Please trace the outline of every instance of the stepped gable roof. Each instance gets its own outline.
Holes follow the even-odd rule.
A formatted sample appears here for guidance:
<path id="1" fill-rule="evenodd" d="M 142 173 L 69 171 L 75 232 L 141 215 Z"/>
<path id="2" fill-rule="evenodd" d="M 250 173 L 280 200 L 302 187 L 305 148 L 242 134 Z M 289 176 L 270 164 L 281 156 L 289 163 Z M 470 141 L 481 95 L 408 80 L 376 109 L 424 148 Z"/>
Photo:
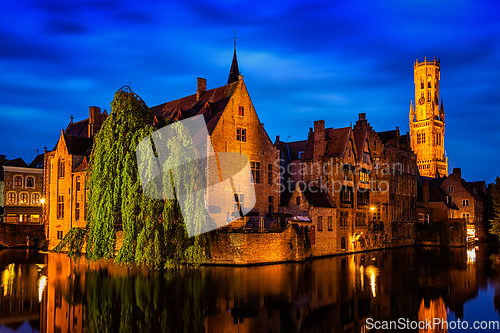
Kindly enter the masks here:
<path id="1" fill-rule="evenodd" d="M 87 151 L 91 151 L 93 143 L 93 139 L 91 138 L 75 136 L 63 134 L 67 149 L 69 154 L 82 156 L 86 154 Z"/>
<path id="2" fill-rule="evenodd" d="M 308 203 L 314 207 L 334 208 L 329 198 L 327 191 L 323 188 L 308 185 L 300 184 L 300 190 L 304 195 Z"/>
<path id="3" fill-rule="evenodd" d="M 150 108 L 152 118 L 157 117 L 172 121 L 183 119 L 203 114 L 207 125 L 208 133 L 211 134 L 215 128 L 230 98 L 233 94 L 237 86 L 238 82 L 234 82 L 227 85 L 216 88 L 203 92 L 198 101 L 196 98 L 196 94 L 158 105 Z"/>
<path id="4" fill-rule="evenodd" d="M 24 167 L 28 167 L 28 166 L 21 157 L 11 160 L 7 160 L 4 162 L 4 166 Z"/>
<path id="5" fill-rule="evenodd" d="M 332 128 L 325 129 L 325 139 L 327 142 L 324 155 L 322 156 L 327 158 L 332 157 L 339 157 L 344 155 L 349 137 L 350 129 L 352 128 L 348 127 L 334 129 Z M 304 152 L 303 160 L 313 160 L 314 156 L 314 140 L 315 132 L 310 133 Z"/>
<path id="6" fill-rule="evenodd" d="M 30 163 L 29 167 L 32 168 L 43 168 L 44 164 L 44 154 L 40 154 L 36 156 L 34 160 Z"/>

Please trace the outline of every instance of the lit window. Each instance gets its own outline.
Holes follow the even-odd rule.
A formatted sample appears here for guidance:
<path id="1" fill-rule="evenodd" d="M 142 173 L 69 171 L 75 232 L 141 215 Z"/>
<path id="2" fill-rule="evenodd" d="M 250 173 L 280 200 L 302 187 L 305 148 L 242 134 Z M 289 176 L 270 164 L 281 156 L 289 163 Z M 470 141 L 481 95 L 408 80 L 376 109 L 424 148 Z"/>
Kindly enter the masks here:
<path id="1" fill-rule="evenodd" d="M 21 193 L 20 196 L 19 203 L 22 204 L 27 204 L 28 202 L 28 194 L 26 193 Z"/>
<path id="2" fill-rule="evenodd" d="M 32 176 L 28 177 L 27 176 L 26 183 L 26 187 L 33 188 L 34 186 L 34 177 L 30 177 Z"/>
<path id="3" fill-rule="evenodd" d="M 18 187 L 22 187 L 22 177 L 20 176 L 15 176 L 14 181 L 14 186 Z"/>
<path id="4" fill-rule="evenodd" d="M 252 179 L 254 183 L 260 183 L 260 162 L 251 162 Z"/>
<path id="5" fill-rule="evenodd" d="M 238 127 L 237 130 L 237 141 L 246 142 L 246 129 Z"/>
<path id="6" fill-rule="evenodd" d="M 8 203 L 11 204 L 15 204 L 16 202 L 16 193 L 14 192 L 9 192 L 8 195 Z"/>
<path id="7" fill-rule="evenodd" d="M 244 107 L 240 106 L 239 107 L 239 116 L 244 116 Z"/>
<path id="8" fill-rule="evenodd" d="M 465 219 L 467 224 L 470 222 L 470 214 L 468 213 L 462 213 L 461 216 L 462 219 Z"/>
<path id="9" fill-rule="evenodd" d="M 40 202 L 40 194 L 36 193 L 33 193 L 32 196 L 32 204 L 39 204 Z"/>

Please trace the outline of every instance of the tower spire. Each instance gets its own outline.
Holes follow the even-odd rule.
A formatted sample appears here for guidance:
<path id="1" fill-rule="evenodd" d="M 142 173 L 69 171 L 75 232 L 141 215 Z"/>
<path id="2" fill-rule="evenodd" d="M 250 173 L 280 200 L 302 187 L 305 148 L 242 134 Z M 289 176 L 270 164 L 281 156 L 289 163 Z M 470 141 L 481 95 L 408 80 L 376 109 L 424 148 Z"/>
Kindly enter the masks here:
<path id="1" fill-rule="evenodd" d="M 228 84 L 238 81 L 238 77 L 240 73 L 239 71 L 236 53 L 236 39 L 237 41 L 236 34 L 236 30 L 234 30 L 234 39 L 233 37 L 234 45 L 234 49 L 232 62 L 231 66 L 228 81 L 227 85 Z"/>

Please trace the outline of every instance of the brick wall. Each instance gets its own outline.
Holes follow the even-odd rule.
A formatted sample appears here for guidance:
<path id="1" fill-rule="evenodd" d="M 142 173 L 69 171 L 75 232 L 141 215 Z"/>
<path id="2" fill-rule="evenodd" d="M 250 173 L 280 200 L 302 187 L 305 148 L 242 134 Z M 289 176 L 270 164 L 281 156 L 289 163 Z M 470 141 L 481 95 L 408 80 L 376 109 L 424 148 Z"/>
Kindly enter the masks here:
<path id="1" fill-rule="evenodd" d="M 43 225 L 26 225 L 4 224 L 0 224 L 0 247 L 32 247 L 36 245 L 35 239 L 40 240 L 45 238 Z"/>

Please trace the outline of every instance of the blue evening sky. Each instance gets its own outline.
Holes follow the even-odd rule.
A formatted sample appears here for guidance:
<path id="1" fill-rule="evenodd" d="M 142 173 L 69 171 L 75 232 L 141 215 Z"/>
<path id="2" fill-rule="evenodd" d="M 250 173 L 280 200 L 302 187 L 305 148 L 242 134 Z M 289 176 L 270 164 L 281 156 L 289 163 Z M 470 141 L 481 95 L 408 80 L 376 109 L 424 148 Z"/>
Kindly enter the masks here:
<path id="1" fill-rule="evenodd" d="M 196 76 L 207 78 L 208 90 L 226 84 L 233 52 L 233 29 L 237 30 L 237 51 L 240 69 L 258 114 L 272 140 L 279 134 L 282 141 L 305 139 L 314 120 L 325 119 L 327 127 L 344 127 L 356 121 L 360 112 L 366 112 L 368 120 L 377 131 L 391 130 L 398 126 L 403 133 L 408 132 L 410 100 L 414 99 L 413 61 L 436 57 L 441 59 L 440 98 L 444 100 L 446 115 L 445 145 L 450 169 L 461 166 L 463 177 L 469 181 L 485 179 L 489 183 L 500 173 L 500 3 L 496 1 L 297 1 L 158 1 L 107 0 L 103 1 L 17 1 L 3 1 L 0 13 L 0 152 L 10 159 L 21 157 L 28 162 L 46 145 L 51 150 L 73 114 L 77 121 L 88 117 L 88 108 L 91 104 L 107 110 L 116 90 L 127 84 L 150 106 L 196 93 Z"/>

